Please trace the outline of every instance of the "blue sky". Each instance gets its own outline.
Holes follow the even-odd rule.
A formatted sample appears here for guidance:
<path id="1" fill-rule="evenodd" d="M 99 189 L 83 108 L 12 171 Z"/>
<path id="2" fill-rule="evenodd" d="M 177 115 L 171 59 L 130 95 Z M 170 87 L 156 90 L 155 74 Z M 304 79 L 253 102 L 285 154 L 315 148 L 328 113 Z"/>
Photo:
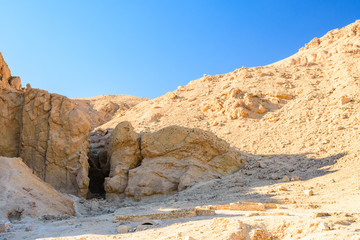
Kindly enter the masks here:
<path id="1" fill-rule="evenodd" d="M 360 1 L 302 0 L 234 1 L 226 0 L 162 0 L 95 1 L 89 0 L 79 1 L 62 0 L 40 1 L 0 0 L 1 12 L 0 49 L 13 74 L 21 76 L 23 84 L 30 83 L 32 87 L 45 89 L 50 92 L 65 95 L 71 98 L 95 96 L 103 94 L 126 94 L 154 98 L 200 77 L 204 74 L 217 74 L 226 73 L 243 66 L 251 67 L 269 64 L 290 56 L 314 37 L 320 37 L 330 30 L 343 27 L 360 18 Z"/>

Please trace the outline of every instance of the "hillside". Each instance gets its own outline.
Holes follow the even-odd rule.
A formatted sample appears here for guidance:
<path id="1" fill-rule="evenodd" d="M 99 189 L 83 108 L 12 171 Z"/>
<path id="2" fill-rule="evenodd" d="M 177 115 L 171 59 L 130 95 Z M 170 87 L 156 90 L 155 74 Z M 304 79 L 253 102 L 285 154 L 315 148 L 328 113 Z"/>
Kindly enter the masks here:
<path id="1" fill-rule="evenodd" d="M 246 163 L 241 169 L 226 175 L 219 175 L 166 195 L 155 195 L 137 199 L 119 197 L 116 202 L 105 199 L 80 199 L 74 197 L 77 211 L 83 216 L 60 221 L 48 221 L 34 220 L 31 235 L 19 226 L 17 231 L 2 235 L 12 239 L 33 239 L 37 238 L 68 239 L 294 239 L 360 239 L 360 177 L 359 170 L 360 158 L 360 130 L 358 124 L 360 117 L 360 19 L 356 22 L 313 39 L 295 54 L 283 60 L 266 66 L 236 68 L 233 72 L 214 76 L 206 75 L 160 97 L 148 100 L 136 97 L 111 95 L 74 100 L 93 127 L 90 137 L 90 192 L 109 175 L 112 154 L 117 156 L 130 155 L 137 158 L 128 165 L 152 171 L 158 177 L 166 162 L 156 162 L 159 149 L 181 156 L 169 146 L 179 138 L 171 130 L 186 127 L 182 132 L 198 132 L 200 136 L 212 136 L 213 142 L 225 141 L 235 149 Z M 204 155 L 212 151 L 211 144 L 196 136 L 193 146 L 202 150 Z M 125 170 L 121 162 L 110 171 L 122 174 L 121 182 L 131 176 Z M 113 153 L 107 147 L 110 139 L 111 144 L 120 146 L 126 150 Z M 151 179 L 152 175 L 145 171 L 138 173 L 139 178 Z M 147 161 L 145 167 L 137 162 L 143 155 Z M 139 180 L 138 186 L 148 187 L 147 182 Z M 182 149 L 190 148 L 180 140 Z M 91 181 L 98 177 L 96 186 Z M 192 155 L 186 152 L 186 157 L 192 159 Z M 119 175 L 113 174 L 114 182 Z M 141 152 L 144 148 L 149 152 Z M 178 127 L 165 128 L 174 125 Z"/>
<path id="2" fill-rule="evenodd" d="M 127 95 L 102 95 L 100 96 L 84 98 L 77 98 L 73 99 L 77 106 L 85 115 L 87 119 L 90 123 L 92 127 L 96 127 L 110 121 L 113 117 L 118 116 L 122 116 L 126 111 L 139 103 L 143 101 L 148 100 L 147 98 L 138 97 Z"/>

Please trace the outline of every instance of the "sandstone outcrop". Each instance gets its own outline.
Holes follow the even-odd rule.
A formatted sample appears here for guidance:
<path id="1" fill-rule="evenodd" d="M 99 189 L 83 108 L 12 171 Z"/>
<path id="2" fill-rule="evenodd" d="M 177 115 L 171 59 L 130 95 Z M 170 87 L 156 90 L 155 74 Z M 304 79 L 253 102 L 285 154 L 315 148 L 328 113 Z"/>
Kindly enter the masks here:
<path id="1" fill-rule="evenodd" d="M 88 137 L 90 130 L 90 125 L 82 114 L 71 100 L 63 96 L 56 94 L 51 94 L 44 90 L 28 88 L 25 92 L 25 101 L 23 113 L 23 124 L 21 137 L 22 141 L 21 156 L 26 164 L 34 170 L 40 178 L 49 183 L 57 189 L 69 193 L 85 196 L 89 185 L 87 156 L 89 149 Z"/>
<path id="2" fill-rule="evenodd" d="M 261 99 L 259 96 L 249 94 L 243 91 L 238 88 L 232 89 L 228 91 L 213 99 L 213 101 L 203 103 L 201 107 L 202 112 L 211 112 L 215 114 L 222 114 L 227 115 L 229 119 L 236 119 L 246 117 L 250 114 L 254 115 L 255 114 L 263 114 L 267 111 L 265 106 L 269 104 Z"/>
<path id="3" fill-rule="evenodd" d="M 9 89 L 0 89 L 0 156 L 13 157 L 19 156 L 20 140 L 22 116 L 23 98 L 23 93 Z"/>
<path id="4" fill-rule="evenodd" d="M 51 94 L 44 90 L 30 88 L 29 83 L 26 89 L 22 89 L 21 84 L 21 79 L 18 77 L 12 77 L 9 69 L 0 53 L 0 156 L 13 157 L 17 157 L 21 156 L 23 160 L 41 179 L 50 184 L 58 190 L 69 193 L 85 196 L 88 190 L 89 181 L 88 174 L 88 161 L 89 143 L 88 138 L 90 130 L 90 125 L 81 112 L 69 98 L 56 94 Z"/>
<path id="5" fill-rule="evenodd" d="M 0 87 L 4 88 L 9 86 L 9 80 L 11 77 L 11 72 L 8 66 L 3 58 L 2 54 L 0 52 Z"/>
<path id="6" fill-rule="evenodd" d="M 108 197 L 114 199 L 124 193 L 129 197 L 135 197 L 136 200 L 144 196 L 148 196 L 158 194 L 166 194 L 183 190 L 196 184 L 202 181 L 207 181 L 214 178 L 237 171 L 244 165 L 244 161 L 240 153 L 234 149 L 225 141 L 216 137 L 213 133 L 198 129 L 187 128 L 178 126 L 170 126 L 153 133 L 146 133 L 140 136 L 136 133 L 129 122 L 122 122 L 116 127 L 111 136 L 108 146 L 108 156 L 110 160 L 110 178 L 105 179 L 105 189 Z M 141 162 L 141 166 L 137 165 Z"/>
<path id="7" fill-rule="evenodd" d="M 139 163 L 141 159 L 140 150 L 140 141 L 139 135 L 135 132 L 133 126 L 128 122 L 122 122 L 115 128 L 111 135 L 108 147 L 108 156 L 110 165 L 110 169 L 109 178 L 105 178 L 105 184 L 106 198 L 108 199 L 117 200 L 120 194 L 124 192 L 127 186 L 128 180 L 128 173 L 129 169 L 135 168 Z"/>
<path id="8" fill-rule="evenodd" d="M 0 52 L 0 89 L 9 88 L 13 88 L 19 90 L 23 89 L 22 88 L 21 81 L 20 77 L 17 77 L 11 76 L 11 72 L 8 66 L 3 58 L 2 54 Z"/>
<path id="9" fill-rule="evenodd" d="M 335 55 L 343 54 L 352 55 L 359 55 L 360 51 L 360 47 L 357 43 L 360 33 L 360 20 L 357 20 L 356 22 L 344 27 L 340 29 L 335 29 L 330 31 L 321 38 L 314 37 L 310 42 L 300 49 L 298 53 L 292 56 L 277 63 L 283 66 L 294 65 L 317 63 L 323 62 Z"/>
<path id="10" fill-rule="evenodd" d="M 10 158 L 0 157 L 0 190 L 1 194 L 0 203 L 0 221 L 12 221 L 19 220 L 26 216 L 33 217 L 41 215 L 75 215 L 74 203 L 60 194 L 52 187 L 49 184 L 45 183 L 32 173 L 32 170 L 25 165 L 20 158 Z"/>

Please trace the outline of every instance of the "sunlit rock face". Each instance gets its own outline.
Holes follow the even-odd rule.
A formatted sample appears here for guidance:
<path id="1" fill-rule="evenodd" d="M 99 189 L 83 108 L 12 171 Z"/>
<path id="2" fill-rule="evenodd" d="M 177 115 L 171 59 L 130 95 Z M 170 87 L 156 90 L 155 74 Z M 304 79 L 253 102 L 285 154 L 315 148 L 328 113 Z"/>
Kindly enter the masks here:
<path id="1" fill-rule="evenodd" d="M 157 194 L 168 194 L 174 192 L 183 190 L 196 184 L 202 181 L 207 181 L 238 170 L 244 165 L 244 161 L 240 153 L 234 149 L 225 141 L 217 137 L 213 133 L 198 129 L 188 128 L 177 126 L 170 126 L 153 133 L 146 133 L 142 135 L 137 135 L 129 122 L 122 122 L 115 129 L 110 139 L 109 148 L 109 153 L 111 167 L 110 178 L 106 179 L 105 188 L 108 197 L 112 199 L 117 199 L 115 196 L 119 197 L 124 194 L 129 197 L 134 197 L 138 199 L 144 196 L 149 196 Z"/>
<path id="2" fill-rule="evenodd" d="M 23 160 L 41 179 L 50 184 L 57 189 L 64 192 L 75 194 L 81 196 L 86 196 L 88 189 L 89 182 L 88 173 L 88 159 L 89 143 L 88 138 L 90 130 L 90 125 L 80 110 L 78 110 L 73 101 L 63 96 L 56 94 L 51 94 L 44 90 L 38 89 L 33 89 L 29 84 L 25 90 L 21 86 L 21 81 L 19 77 L 12 77 L 10 71 L 1 54 L 0 55 L 0 156 L 15 157 L 21 156 Z"/>

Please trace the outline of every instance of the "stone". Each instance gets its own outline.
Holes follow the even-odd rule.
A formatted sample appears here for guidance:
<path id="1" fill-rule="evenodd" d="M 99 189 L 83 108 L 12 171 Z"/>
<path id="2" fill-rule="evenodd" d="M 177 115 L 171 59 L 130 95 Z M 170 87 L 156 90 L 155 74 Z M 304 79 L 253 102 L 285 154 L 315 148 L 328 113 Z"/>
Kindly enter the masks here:
<path id="1" fill-rule="evenodd" d="M 300 181 L 301 179 L 301 177 L 299 176 L 295 176 L 291 178 L 291 181 Z"/>
<path id="2" fill-rule="evenodd" d="M 260 162 L 259 167 L 263 169 L 267 167 L 266 163 L 262 162 Z"/>
<path id="3" fill-rule="evenodd" d="M 242 222 L 238 220 L 234 219 L 220 218 L 214 218 L 211 224 L 210 225 L 210 230 L 212 230 L 212 235 L 213 239 L 217 239 L 232 240 L 241 239 L 241 240 L 246 238 L 248 234 L 246 225 Z"/>
<path id="4" fill-rule="evenodd" d="M 281 185 L 279 186 L 277 186 L 277 190 L 280 191 L 287 191 L 287 188 Z"/>
<path id="5" fill-rule="evenodd" d="M 108 178 L 105 178 L 105 189 L 108 199 L 118 199 L 120 194 L 124 193 L 125 190 L 128 184 L 128 176 L 129 170 L 135 168 L 139 163 L 141 159 L 139 142 L 140 140 L 139 135 L 135 132 L 133 126 L 128 122 L 123 122 L 118 124 L 112 133 L 110 139 L 108 146 L 108 157 L 110 164 L 110 173 Z"/>
<path id="6" fill-rule="evenodd" d="M 20 77 L 11 77 L 9 80 L 9 82 L 10 86 L 14 88 L 14 89 L 21 90 L 22 90 L 22 86 Z"/>
<path id="7" fill-rule="evenodd" d="M 282 179 L 283 182 L 289 182 L 290 180 L 288 176 L 284 176 Z"/>
<path id="8" fill-rule="evenodd" d="M 26 227 L 25 230 L 26 231 L 28 232 L 33 230 L 32 226 L 28 226 L 30 227 Z"/>
<path id="9" fill-rule="evenodd" d="M 265 230 L 261 229 L 254 229 L 249 232 L 250 240 L 270 240 L 272 239 L 271 235 L 266 232 Z"/>
<path id="10" fill-rule="evenodd" d="M 324 212 L 316 212 L 318 213 L 314 213 L 314 217 L 323 217 L 332 216 L 328 213 Z"/>
<path id="11" fill-rule="evenodd" d="M 304 190 L 304 194 L 308 196 L 312 196 L 313 194 L 313 190 L 309 189 L 311 190 Z"/>
<path id="12" fill-rule="evenodd" d="M 320 224 L 319 222 L 318 229 L 321 231 L 326 231 L 331 230 L 331 229 L 327 223 L 325 222 L 321 222 Z"/>
<path id="13" fill-rule="evenodd" d="M 7 87 L 9 86 L 9 82 L 8 82 L 11 77 L 11 72 L 3 57 L 1 53 L 0 54 L 0 86 Z"/>
<path id="14" fill-rule="evenodd" d="M 153 133 L 145 133 L 141 138 L 141 154 L 143 158 L 140 166 L 129 170 L 128 180 L 128 184 L 125 192 L 128 197 L 133 197 L 138 198 L 142 196 L 148 196 L 156 194 L 167 194 L 176 191 L 181 191 L 202 181 L 207 181 L 239 170 L 245 163 L 241 153 L 230 147 L 228 143 L 221 139 L 216 137 L 213 133 L 198 129 L 187 128 L 178 126 L 170 126 Z"/>
<path id="15" fill-rule="evenodd" d="M 261 203 L 247 202 L 240 202 L 236 203 L 232 203 L 229 205 L 230 209 L 230 210 L 247 211 L 265 211 L 265 205 Z"/>
<path id="16" fill-rule="evenodd" d="M 0 233 L 8 232 L 6 231 L 12 227 L 12 224 L 10 222 L 6 221 L 0 221 Z"/>
<path id="17" fill-rule="evenodd" d="M 196 239 L 190 236 L 186 236 L 182 239 L 187 240 L 196 240 Z"/>
<path id="18" fill-rule="evenodd" d="M 343 105 L 351 101 L 352 99 L 346 96 L 342 96 L 340 100 L 340 103 Z"/>
<path id="19" fill-rule="evenodd" d="M 266 107 L 267 103 L 261 97 L 247 93 L 242 90 L 238 88 L 234 88 L 222 93 L 211 101 L 207 101 L 202 104 L 200 108 L 202 112 L 215 112 L 220 113 L 226 115 L 230 119 L 235 120 L 233 119 L 243 118 L 252 115 L 253 113 L 258 114 L 263 114 L 267 111 Z"/>
<path id="20" fill-rule="evenodd" d="M 117 231 L 119 234 L 128 233 L 131 227 L 130 225 L 121 225 L 117 227 Z"/>

